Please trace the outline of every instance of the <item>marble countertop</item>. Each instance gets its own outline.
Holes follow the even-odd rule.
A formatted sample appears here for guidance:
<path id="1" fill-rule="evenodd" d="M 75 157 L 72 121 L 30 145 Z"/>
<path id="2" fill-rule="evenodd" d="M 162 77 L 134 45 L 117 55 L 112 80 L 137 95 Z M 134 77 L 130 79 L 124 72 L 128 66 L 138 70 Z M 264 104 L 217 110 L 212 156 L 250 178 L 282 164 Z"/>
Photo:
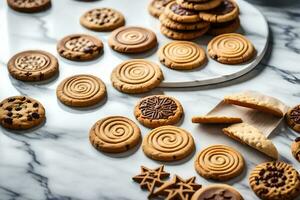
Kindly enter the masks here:
<path id="1" fill-rule="evenodd" d="M 124 115 L 135 121 L 133 113 L 134 104 L 142 97 L 151 94 L 166 94 L 176 97 L 183 105 L 185 112 L 184 118 L 179 125 L 191 132 L 196 142 L 196 153 L 212 144 L 224 144 L 232 146 L 240 151 L 245 158 L 247 166 L 242 175 L 226 183 L 231 184 L 239 190 L 246 200 L 254 200 L 258 199 L 248 186 L 248 176 L 251 170 L 256 165 L 269 159 L 252 149 L 242 145 L 222 134 L 219 127 L 198 126 L 190 122 L 191 116 L 198 114 L 205 114 L 217 104 L 226 94 L 248 89 L 256 90 L 278 98 L 291 106 L 300 103 L 300 68 L 299 64 L 300 44 L 300 3 L 292 3 L 288 6 L 258 6 L 266 17 L 269 23 L 271 35 L 268 52 L 261 64 L 249 73 L 237 79 L 224 83 L 215 85 L 180 89 L 158 88 L 149 93 L 141 95 L 129 95 L 123 94 L 114 89 L 111 84 L 107 84 L 108 94 L 107 101 L 98 107 L 91 109 L 74 109 L 63 105 L 56 100 L 55 89 L 62 79 L 73 74 L 84 73 L 92 73 L 101 76 L 94 67 L 67 61 L 59 58 L 61 71 L 59 77 L 49 82 L 41 84 L 33 84 L 17 81 L 9 76 L 6 66 L 8 59 L 15 53 L 22 50 L 33 48 L 44 49 L 56 55 L 55 45 L 58 39 L 74 30 L 69 29 L 70 24 L 66 24 L 66 18 L 70 23 L 78 23 L 78 17 L 72 18 L 75 12 L 93 7 L 94 2 L 90 3 L 71 0 L 53 0 L 55 3 L 51 11 L 36 15 L 23 15 L 10 10 L 6 5 L 5 1 L 0 1 L 0 36 L 1 40 L 0 67 L 0 99 L 19 94 L 31 96 L 42 102 L 46 109 L 47 115 L 47 121 L 43 126 L 29 133 L 15 133 L 0 128 L 0 200 L 40 200 L 44 199 L 59 200 L 79 200 L 146 199 L 147 193 L 139 189 L 139 185 L 131 181 L 132 176 L 138 174 L 141 166 L 156 167 L 159 163 L 148 158 L 144 155 L 141 148 L 126 155 L 115 156 L 104 154 L 95 150 L 90 144 L 88 138 L 88 132 L 90 128 L 98 119 L 111 115 Z M 280 152 L 280 159 L 293 164 L 299 172 L 300 165 L 292 156 L 290 150 L 290 143 L 298 134 L 292 131 L 283 123 L 270 137 Z M 177 174 L 185 178 L 196 176 L 197 182 L 206 185 L 212 183 L 199 176 L 194 169 L 192 158 L 180 163 L 166 164 L 165 170 L 173 174 Z M 140 126 L 143 135 L 148 133 L 149 129 Z M 56 12 L 56 17 L 49 17 L 50 12 Z M 77 24 L 77 31 L 86 31 Z M 68 10 L 68 6 L 73 6 L 74 10 Z M 102 67 L 114 67 L 118 60 L 110 66 Z"/>

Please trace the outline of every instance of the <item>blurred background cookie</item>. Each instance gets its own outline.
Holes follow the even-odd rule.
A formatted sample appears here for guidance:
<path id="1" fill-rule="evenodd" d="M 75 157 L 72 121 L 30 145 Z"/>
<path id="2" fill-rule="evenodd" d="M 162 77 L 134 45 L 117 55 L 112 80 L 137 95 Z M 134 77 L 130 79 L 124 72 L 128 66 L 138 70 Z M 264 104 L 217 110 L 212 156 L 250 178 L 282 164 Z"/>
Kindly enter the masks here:
<path id="1" fill-rule="evenodd" d="M 294 157 L 295 157 L 298 162 L 300 162 L 300 137 L 297 137 L 293 142 L 291 146 L 291 150 Z"/>
<path id="2" fill-rule="evenodd" d="M 163 12 L 165 8 L 170 2 L 175 1 L 173 0 L 151 0 L 150 5 L 149 3 L 148 9 L 149 13 L 154 17 L 158 18 Z"/>
<path id="3" fill-rule="evenodd" d="M 30 13 L 40 12 L 46 10 L 51 7 L 51 0 L 7 0 L 7 2 L 8 6 L 14 10 L 19 12 Z"/>
<path id="4" fill-rule="evenodd" d="M 294 130 L 300 133 L 300 105 L 298 105 L 292 108 L 290 108 L 286 114 L 286 120 L 289 126 L 290 127 Z"/>

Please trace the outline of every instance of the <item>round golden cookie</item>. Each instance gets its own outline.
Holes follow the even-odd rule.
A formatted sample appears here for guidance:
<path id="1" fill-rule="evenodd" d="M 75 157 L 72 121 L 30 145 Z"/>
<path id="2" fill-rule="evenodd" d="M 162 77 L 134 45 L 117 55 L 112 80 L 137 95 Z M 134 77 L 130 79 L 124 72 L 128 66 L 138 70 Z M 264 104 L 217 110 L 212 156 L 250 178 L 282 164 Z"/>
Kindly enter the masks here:
<path id="1" fill-rule="evenodd" d="M 240 193 L 234 188 L 232 186 L 224 184 L 213 184 L 208 186 L 200 189 L 192 196 L 191 200 L 244 200 Z"/>
<path id="2" fill-rule="evenodd" d="M 172 126 L 162 126 L 157 128 L 156 128 L 151 131 L 147 134 L 143 140 L 142 145 L 143 150 L 146 155 L 151 158 L 155 160 L 162 161 L 175 161 L 180 160 L 187 157 L 194 151 L 195 147 L 194 140 L 191 134 L 185 130 L 178 127 Z"/>
<path id="3" fill-rule="evenodd" d="M 58 73 L 59 69 L 59 65 L 57 59 L 51 54 L 47 52 L 38 50 L 31 50 L 29 51 L 24 51 L 19 53 L 15 55 L 9 60 L 8 65 L 8 70 L 11 75 L 15 78 L 19 80 L 26 81 L 39 81 L 46 80 L 52 77 Z"/>
<path id="4" fill-rule="evenodd" d="M 160 48 L 158 53 L 160 62 L 166 66 L 172 69 L 180 69 L 184 70 L 193 69 L 202 66 L 207 60 L 205 50 L 195 43 L 186 41 L 175 41 L 168 43 L 163 46 Z"/>
<path id="5" fill-rule="evenodd" d="M 51 0 L 7 0 L 7 2 L 8 6 L 14 10 L 19 12 L 30 13 L 40 12 L 46 10 L 51 7 Z"/>
<path id="6" fill-rule="evenodd" d="M 170 2 L 175 1 L 173 0 L 151 0 L 150 5 L 149 3 L 148 9 L 149 13 L 154 17 L 158 18 L 163 12 L 165 8 Z"/>
<path id="7" fill-rule="evenodd" d="M 196 12 L 192 10 L 188 10 L 184 8 L 183 8 L 174 1 L 174 2 L 169 3 L 166 7 L 164 11 L 164 15 L 169 18 L 175 21 L 183 23 L 193 23 L 202 21 L 202 20 L 199 15 L 198 12 Z"/>
<path id="8" fill-rule="evenodd" d="M 178 4 L 182 7 L 186 9 L 194 10 L 197 11 L 210 10 L 217 7 L 221 4 L 223 0 L 215 0 L 203 1 L 185 0 L 176 0 L 177 4 Z"/>
<path id="9" fill-rule="evenodd" d="M 82 74 L 81 75 L 77 75 L 69 77 L 63 80 L 58 86 L 56 92 L 57 96 L 60 101 L 66 105 L 70 106 L 79 107 L 85 107 L 94 105 L 98 103 L 103 99 L 106 97 L 106 88 L 104 83 L 98 78 L 92 75 L 88 75 Z"/>
<path id="10" fill-rule="evenodd" d="M 192 23 L 186 23 L 178 22 L 174 21 L 167 17 L 165 16 L 167 15 L 162 14 L 159 18 L 161 24 L 166 27 L 170 29 L 177 30 L 197 30 L 205 28 L 207 28 L 210 24 L 211 23 L 203 21 Z"/>
<path id="11" fill-rule="evenodd" d="M 210 28 L 208 31 L 208 34 L 215 36 L 227 33 L 232 33 L 238 30 L 240 26 L 240 22 L 239 18 L 234 19 L 234 20 L 222 23 L 211 23 Z"/>
<path id="12" fill-rule="evenodd" d="M 86 12 L 85 14 L 81 16 L 80 20 L 80 24 L 85 27 L 92 30 L 97 31 L 110 31 L 122 26 L 125 24 L 125 20 L 123 15 L 118 11 L 111 8 L 96 8 Z"/>
<path id="13" fill-rule="evenodd" d="M 286 163 L 277 161 L 279 162 L 273 161 L 275 162 L 268 162 L 257 165 L 252 171 L 249 178 L 249 183 L 252 189 L 259 198 L 263 200 L 291 200 L 299 196 L 300 192 L 300 178 L 299 174 L 296 169 L 295 169 L 290 165 Z"/>
<path id="14" fill-rule="evenodd" d="M 209 27 L 210 26 L 197 30 L 174 30 L 166 27 L 162 25 L 161 24 L 160 29 L 161 33 L 167 37 L 171 39 L 178 40 L 193 40 L 200 37 L 206 33 L 208 31 Z"/>
<path id="15" fill-rule="evenodd" d="M 300 133 L 300 105 L 298 105 L 292 108 L 290 108 L 286 114 L 286 120 L 289 126 L 290 127 L 294 130 Z"/>
<path id="16" fill-rule="evenodd" d="M 125 93 L 141 93 L 149 91 L 159 85 L 163 79 L 163 74 L 159 66 L 153 62 L 142 59 L 133 59 L 120 63 L 112 72 L 111 77 L 112 85 L 118 90 Z"/>
<path id="17" fill-rule="evenodd" d="M 231 21 L 237 18 L 239 14 L 239 10 L 238 6 L 234 0 L 222 0 L 222 3 L 217 7 L 213 9 L 207 11 L 203 11 L 199 13 L 200 18 L 206 21 L 214 23 L 221 23 Z"/>
<path id="18" fill-rule="evenodd" d="M 253 58 L 255 54 L 255 49 L 252 44 L 250 40 L 247 39 L 247 38 L 240 34 L 234 33 L 227 33 L 229 34 L 224 34 L 214 37 L 209 43 L 207 48 L 209 56 L 217 61 L 221 63 L 228 64 L 238 64 L 246 62 Z"/>
<path id="19" fill-rule="evenodd" d="M 23 130 L 35 127 L 41 124 L 45 121 L 46 117 L 45 114 L 45 110 L 42 104 L 36 100 L 32 98 L 24 96 L 12 96 L 0 102 L 0 122 L 3 127 L 10 129 L 19 130 Z"/>
<path id="20" fill-rule="evenodd" d="M 148 96 L 140 100 L 135 107 L 134 114 L 137 120 L 142 124 L 147 127 L 151 128 L 155 128 L 161 126 L 167 125 L 171 125 L 175 124 L 179 122 L 183 115 L 183 109 L 179 101 L 172 97 L 171 97 L 164 95 L 151 95 L 153 96 Z"/>
<path id="21" fill-rule="evenodd" d="M 297 137 L 293 143 L 292 142 L 291 149 L 292 153 L 295 158 L 299 163 L 300 161 L 300 137 Z"/>
<path id="22" fill-rule="evenodd" d="M 75 34 L 64 37 L 62 40 L 60 40 L 57 46 L 57 50 L 60 55 L 61 56 L 67 59 L 75 61 L 87 61 L 92 60 L 99 57 L 102 52 L 103 48 L 103 43 L 98 39 L 92 36 L 83 34 Z"/>
<path id="23" fill-rule="evenodd" d="M 232 148 L 224 145 L 213 145 L 201 151 L 196 157 L 194 165 L 197 172 L 204 178 L 217 180 L 224 181 L 234 178 L 241 174 L 244 168 L 244 160 L 242 156 L 239 152 Z"/>
<path id="24" fill-rule="evenodd" d="M 89 139 L 92 145 L 97 149 L 104 152 L 111 153 L 121 153 L 129 150 L 138 145 L 141 139 L 141 133 L 139 127 L 131 120 L 125 117 L 119 116 L 111 116 L 100 120 L 95 123 L 91 129 L 89 135 Z"/>
<path id="25" fill-rule="evenodd" d="M 154 32 L 148 29 L 140 27 L 120 27 L 112 32 L 110 37 L 109 38 L 108 42 L 110 47 L 114 50 L 123 53 L 139 53 L 147 51 L 153 48 L 157 45 L 157 40 L 156 36 Z"/>

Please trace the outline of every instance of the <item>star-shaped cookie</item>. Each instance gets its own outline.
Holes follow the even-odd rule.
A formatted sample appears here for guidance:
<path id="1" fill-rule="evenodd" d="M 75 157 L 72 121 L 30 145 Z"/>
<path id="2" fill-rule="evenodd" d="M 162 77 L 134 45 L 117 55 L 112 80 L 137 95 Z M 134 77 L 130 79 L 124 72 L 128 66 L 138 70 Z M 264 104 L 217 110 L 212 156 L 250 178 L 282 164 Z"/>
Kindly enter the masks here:
<path id="1" fill-rule="evenodd" d="M 195 182 L 196 177 L 192 177 L 186 180 L 183 179 L 176 175 L 175 175 L 172 180 L 169 181 L 165 183 L 157 189 L 154 193 L 154 195 L 160 196 L 164 196 L 166 200 L 190 200 L 193 194 L 202 187 L 202 186 L 196 183 Z"/>
<path id="2" fill-rule="evenodd" d="M 132 178 L 134 181 L 139 183 L 142 189 L 147 189 L 150 193 L 149 192 L 149 196 L 150 198 L 153 194 L 155 187 L 158 187 L 164 184 L 165 183 L 161 180 L 167 178 L 170 174 L 164 171 L 164 167 L 162 164 L 161 166 L 155 169 L 150 169 L 146 167 L 142 166 L 141 167 L 141 174 L 137 175 Z"/>

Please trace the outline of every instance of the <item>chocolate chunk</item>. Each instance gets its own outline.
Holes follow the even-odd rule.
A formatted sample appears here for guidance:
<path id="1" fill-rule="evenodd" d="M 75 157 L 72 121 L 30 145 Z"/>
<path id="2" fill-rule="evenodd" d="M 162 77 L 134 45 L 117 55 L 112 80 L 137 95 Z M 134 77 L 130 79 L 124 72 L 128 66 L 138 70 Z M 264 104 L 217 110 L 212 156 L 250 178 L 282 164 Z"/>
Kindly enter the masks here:
<path id="1" fill-rule="evenodd" d="M 7 107 L 6 110 L 8 111 L 12 111 L 12 107 Z"/>
<path id="2" fill-rule="evenodd" d="M 9 97 L 8 102 L 12 102 L 15 101 L 15 98 L 10 98 Z"/>
<path id="3" fill-rule="evenodd" d="M 30 115 L 35 119 L 39 119 L 40 117 L 38 113 L 35 112 Z"/>
<path id="4" fill-rule="evenodd" d="M 8 117 L 12 117 L 13 113 L 12 112 L 8 112 L 7 115 Z"/>
<path id="5" fill-rule="evenodd" d="M 6 118 L 3 120 L 5 124 L 6 122 L 7 124 L 12 125 L 13 123 L 13 119 L 11 118 Z"/>
<path id="6" fill-rule="evenodd" d="M 28 114 L 27 119 L 28 121 L 32 121 L 34 119 L 29 115 Z"/>
<path id="7" fill-rule="evenodd" d="M 295 142 L 300 142 L 300 137 L 297 137 L 295 140 Z"/>
<path id="8" fill-rule="evenodd" d="M 36 108 L 40 105 L 38 103 L 34 103 L 33 106 L 35 108 Z"/>

